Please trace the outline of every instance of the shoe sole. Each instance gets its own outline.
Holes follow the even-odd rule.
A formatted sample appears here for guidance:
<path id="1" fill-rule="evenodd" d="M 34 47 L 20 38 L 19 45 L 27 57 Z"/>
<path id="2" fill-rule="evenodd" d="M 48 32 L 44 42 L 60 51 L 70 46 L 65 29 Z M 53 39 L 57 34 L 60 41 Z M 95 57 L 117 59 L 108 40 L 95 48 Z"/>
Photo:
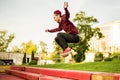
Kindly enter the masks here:
<path id="1" fill-rule="evenodd" d="M 67 55 L 69 54 L 73 51 L 69 51 L 69 52 L 59 55 L 63 57 L 69 56 Z"/>

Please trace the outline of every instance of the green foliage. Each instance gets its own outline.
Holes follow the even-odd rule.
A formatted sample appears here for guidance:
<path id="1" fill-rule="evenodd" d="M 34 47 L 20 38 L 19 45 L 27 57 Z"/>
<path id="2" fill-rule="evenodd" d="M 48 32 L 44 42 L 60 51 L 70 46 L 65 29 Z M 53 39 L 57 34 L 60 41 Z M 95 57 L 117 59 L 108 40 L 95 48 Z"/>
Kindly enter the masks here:
<path id="1" fill-rule="evenodd" d="M 37 65 L 37 61 L 36 60 L 32 60 L 29 64 L 30 65 Z"/>
<path id="2" fill-rule="evenodd" d="M 88 50 L 89 45 L 86 43 L 86 40 L 82 41 L 80 40 L 79 42 L 71 46 L 70 47 L 75 50 L 78 54 L 74 55 L 74 58 L 76 62 L 80 62 L 84 60 L 85 58 L 85 54 L 84 54 L 86 50 Z"/>
<path id="3" fill-rule="evenodd" d="M 6 51 L 10 43 L 11 43 L 14 38 L 14 34 L 9 34 L 8 36 L 7 31 L 0 31 L 0 50 L 1 52 L 4 51 L 2 52 Z"/>
<path id="4" fill-rule="evenodd" d="M 74 58 L 76 62 L 80 62 L 84 60 L 85 59 L 85 55 L 81 53 L 74 55 Z"/>
<path id="5" fill-rule="evenodd" d="M 103 53 L 102 52 L 98 52 L 95 54 L 95 58 L 103 58 Z"/>
<path id="6" fill-rule="evenodd" d="M 34 60 L 34 51 L 32 51 L 31 57 L 31 61 Z"/>
<path id="7" fill-rule="evenodd" d="M 40 56 L 42 60 L 47 60 L 48 58 L 47 45 L 47 44 L 42 41 L 40 41 L 41 53 L 40 51 L 41 55 L 42 56 Z"/>
<path id="8" fill-rule="evenodd" d="M 37 65 L 37 62 L 34 58 L 34 53 L 36 52 L 32 51 L 31 58 L 31 63 L 30 61 L 29 65 Z"/>
<path id="9" fill-rule="evenodd" d="M 102 53 L 101 52 L 97 52 L 95 55 L 95 57 L 94 61 L 102 61 L 103 59 L 104 58 Z"/>
<path id="10" fill-rule="evenodd" d="M 103 61 L 112 61 L 112 58 L 108 57 L 103 59 L 105 60 Z"/>
<path id="11" fill-rule="evenodd" d="M 60 55 L 61 51 L 61 47 L 57 44 L 55 43 L 57 42 L 53 42 L 54 48 L 54 50 L 52 54 L 51 53 L 51 58 L 54 62 L 59 63 L 63 62 L 64 60 Z"/>
<path id="12" fill-rule="evenodd" d="M 9 52 L 16 53 L 20 53 L 20 48 L 17 46 L 13 46 L 11 51 Z"/>
<path id="13" fill-rule="evenodd" d="M 69 46 L 74 49 L 78 54 L 77 53 L 74 57 L 76 62 L 78 62 L 83 61 L 85 56 L 84 53 L 89 49 L 90 45 L 88 43 L 92 37 L 95 37 L 99 39 L 103 37 L 103 35 L 100 31 L 100 29 L 96 27 L 97 28 L 93 28 L 91 27 L 93 24 L 98 22 L 98 20 L 92 16 L 86 16 L 85 12 L 82 11 L 76 14 L 74 19 L 73 20 L 77 25 L 77 27 L 80 33 L 79 32 L 80 40 L 77 44 L 73 44 Z"/>
<path id="14" fill-rule="evenodd" d="M 60 53 L 56 53 L 58 54 L 54 54 L 52 57 L 52 60 L 57 63 L 63 62 L 62 61 L 62 60 L 60 56 Z"/>
<path id="15" fill-rule="evenodd" d="M 26 43 L 22 43 L 21 46 L 20 52 L 23 53 L 31 54 L 33 50 L 36 54 L 37 49 L 37 45 L 35 44 L 30 40 L 31 41 L 29 41 Z"/>
<path id="16" fill-rule="evenodd" d="M 116 62 L 120 61 L 120 58 L 112 58 L 112 61 Z"/>
<path id="17" fill-rule="evenodd" d="M 111 59 L 112 57 L 112 61 L 120 61 L 120 52 L 115 52 L 111 54 L 110 57 Z"/>
<path id="18" fill-rule="evenodd" d="M 24 53 L 24 55 L 23 59 L 22 64 L 26 64 L 26 53 Z"/>
<path id="19" fill-rule="evenodd" d="M 111 54 L 110 57 L 113 58 L 118 58 L 119 55 L 120 57 L 120 52 L 115 52 Z"/>

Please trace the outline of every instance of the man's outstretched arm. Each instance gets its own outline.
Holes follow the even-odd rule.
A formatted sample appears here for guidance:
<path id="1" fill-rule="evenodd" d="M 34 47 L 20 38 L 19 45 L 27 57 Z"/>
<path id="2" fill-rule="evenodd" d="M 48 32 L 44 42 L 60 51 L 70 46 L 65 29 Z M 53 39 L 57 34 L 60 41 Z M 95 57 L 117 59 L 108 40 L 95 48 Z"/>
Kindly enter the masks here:
<path id="1" fill-rule="evenodd" d="M 68 2 L 64 2 L 64 8 L 68 8 Z"/>
<path id="2" fill-rule="evenodd" d="M 64 6 L 66 19 L 69 19 L 70 15 L 70 14 L 67 8 L 68 8 L 68 2 L 64 2 Z"/>
<path id="3" fill-rule="evenodd" d="M 59 26 L 58 28 L 52 29 L 46 29 L 45 32 L 52 32 L 50 33 L 61 31 L 62 30 Z"/>

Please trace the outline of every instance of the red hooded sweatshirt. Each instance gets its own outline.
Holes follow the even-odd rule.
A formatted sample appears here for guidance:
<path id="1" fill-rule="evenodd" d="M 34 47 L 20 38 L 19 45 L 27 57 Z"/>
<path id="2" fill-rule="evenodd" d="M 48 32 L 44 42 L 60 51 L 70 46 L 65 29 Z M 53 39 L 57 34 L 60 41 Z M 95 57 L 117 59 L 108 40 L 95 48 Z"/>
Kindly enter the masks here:
<path id="1" fill-rule="evenodd" d="M 79 33 L 77 29 L 71 21 L 69 20 L 70 14 L 67 8 L 64 8 L 65 12 L 65 13 L 66 14 L 62 15 L 61 20 L 60 24 L 59 22 L 59 27 L 54 29 L 48 30 L 48 32 L 57 32 L 63 30 L 67 33 L 70 34 L 78 34 Z"/>

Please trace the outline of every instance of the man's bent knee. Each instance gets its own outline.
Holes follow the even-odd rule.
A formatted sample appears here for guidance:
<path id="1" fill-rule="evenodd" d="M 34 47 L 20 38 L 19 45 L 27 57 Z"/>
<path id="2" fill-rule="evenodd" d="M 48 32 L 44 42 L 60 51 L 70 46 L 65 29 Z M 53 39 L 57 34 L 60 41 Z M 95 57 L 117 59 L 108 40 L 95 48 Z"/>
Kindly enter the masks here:
<path id="1" fill-rule="evenodd" d="M 57 34 L 57 37 L 62 37 L 64 33 L 61 32 Z"/>
<path id="2" fill-rule="evenodd" d="M 59 41 L 58 38 L 59 37 L 55 37 L 55 41 L 58 42 Z"/>

